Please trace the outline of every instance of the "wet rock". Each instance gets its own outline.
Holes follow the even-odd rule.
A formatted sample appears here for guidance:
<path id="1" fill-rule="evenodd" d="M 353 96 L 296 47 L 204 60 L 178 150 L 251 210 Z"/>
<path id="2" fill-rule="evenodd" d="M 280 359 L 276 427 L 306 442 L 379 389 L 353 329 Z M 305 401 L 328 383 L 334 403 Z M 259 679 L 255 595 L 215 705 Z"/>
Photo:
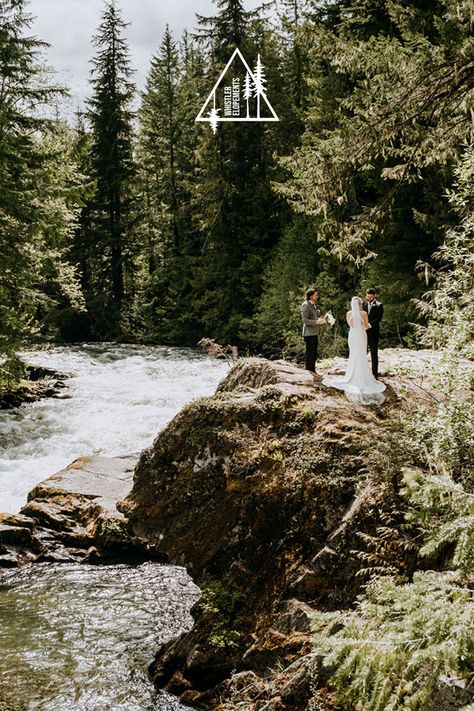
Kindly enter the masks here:
<path id="1" fill-rule="evenodd" d="M 115 558 L 164 560 L 164 556 L 157 556 L 150 544 L 132 538 L 126 533 L 124 516 L 116 508 L 117 500 L 128 494 L 132 485 L 133 468 L 139 456 L 134 454 L 115 458 L 81 456 L 67 467 L 40 483 L 30 492 L 27 503 L 18 515 L 0 514 L 0 542 L 3 546 L 0 558 L 0 568 L 35 560 L 40 561 L 68 562 L 81 560 L 91 562 L 94 558 L 103 562 Z"/>
<path id="2" fill-rule="evenodd" d="M 10 568 L 19 567 L 20 563 L 18 556 L 12 552 L 3 552 L 3 550 L 0 554 L 0 568 Z"/>
<path id="3" fill-rule="evenodd" d="M 61 373 L 54 369 L 36 365 L 28 364 L 25 369 L 29 379 L 34 382 L 41 380 L 50 380 L 63 381 L 72 377 L 70 373 Z M 66 383 L 62 383 L 62 387 L 66 387 Z"/>
<path id="4" fill-rule="evenodd" d="M 27 546 L 32 542 L 31 528 L 12 525 L 5 523 L 0 523 L 0 541 L 4 544 L 14 544 Z"/>
<path id="5" fill-rule="evenodd" d="M 55 397 L 65 398 L 70 396 L 62 390 L 67 388 L 66 380 L 72 375 L 59 372 L 45 367 L 30 365 L 25 366 L 26 378 L 15 384 L 10 387 L 0 388 L 0 409 L 11 409 L 20 406 L 22 403 L 33 402 L 45 397 Z"/>

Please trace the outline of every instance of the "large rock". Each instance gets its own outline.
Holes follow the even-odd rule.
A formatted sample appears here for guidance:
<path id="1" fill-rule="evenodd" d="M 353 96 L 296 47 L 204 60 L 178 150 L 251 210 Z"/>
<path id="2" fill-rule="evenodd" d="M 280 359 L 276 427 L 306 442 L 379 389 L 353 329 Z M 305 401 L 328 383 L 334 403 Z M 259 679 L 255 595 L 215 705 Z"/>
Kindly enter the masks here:
<path id="1" fill-rule="evenodd" d="M 83 456 L 39 484 L 30 492 L 27 503 L 18 515 L 0 514 L 0 567 L 11 567 L 33 561 L 95 561 L 116 555 L 123 559 L 128 555 L 152 556 L 153 552 L 149 545 L 130 538 L 125 529 L 125 518 L 116 508 L 117 501 L 128 494 L 132 486 L 133 470 L 138 458 L 137 454 L 120 457 Z"/>
<path id="2" fill-rule="evenodd" d="M 340 608 L 351 604 L 364 580 L 357 575 L 363 563 L 353 550 L 364 548 L 359 533 L 374 533 L 386 501 L 393 501 L 400 455 L 390 441 L 389 420 L 413 405 L 413 397 L 430 397 L 409 384 L 410 394 L 402 401 L 398 394 L 408 387 L 398 377 L 386 378 L 386 402 L 380 407 L 361 407 L 348 402 L 342 393 L 321 386 L 321 379 L 285 362 L 248 359 L 240 363 L 220 385 L 214 397 L 203 399 L 186 406 L 139 457 L 131 493 L 118 507 L 128 519 L 130 534 L 150 541 L 173 562 L 186 566 L 203 590 L 203 599 L 194 607 L 195 628 L 160 649 L 151 669 L 157 684 L 181 695 L 182 701 L 207 710 L 217 708 L 217 700 L 231 693 L 230 674 L 251 685 L 245 709 L 306 709 L 310 692 L 306 667 L 297 660 L 311 653 L 309 622 L 312 608 Z M 336 372 L 340 366 L 333 362 L 328 368 Z"/>

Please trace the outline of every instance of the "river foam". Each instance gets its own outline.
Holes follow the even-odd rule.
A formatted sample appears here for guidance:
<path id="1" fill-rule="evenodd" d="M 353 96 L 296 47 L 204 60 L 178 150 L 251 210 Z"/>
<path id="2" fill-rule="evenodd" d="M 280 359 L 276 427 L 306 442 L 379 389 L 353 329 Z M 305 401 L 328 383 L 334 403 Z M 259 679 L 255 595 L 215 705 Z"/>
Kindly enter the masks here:
<path id="1" fill-rule="evenodd" d="M 227 363 L 188 349 L 108 343 L 50 347 L 22 352 L 22 358 L 28 363 L 71 374 L 63 393 L 68 399 L 48 398 L 10 410 L 0 412 L 0 511 L 15 513 L 25 504 L 28 492 L 40 481 L 67 465 L 78 456 L 99 454 L 113 456 L 137 452 L 150 445 L 156 435 L 185 404 L 198 397 L 212 394 L 218 382 L 228 371 Z"/>

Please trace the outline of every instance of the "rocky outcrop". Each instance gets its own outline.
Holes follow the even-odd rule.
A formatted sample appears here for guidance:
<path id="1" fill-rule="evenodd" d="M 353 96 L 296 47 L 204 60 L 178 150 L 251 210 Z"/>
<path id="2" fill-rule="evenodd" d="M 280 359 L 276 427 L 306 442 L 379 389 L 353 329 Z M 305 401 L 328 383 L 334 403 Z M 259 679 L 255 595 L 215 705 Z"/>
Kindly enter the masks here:
<path id="1" fill-rule="evenodd" d="M 69 397 L 66 380 L 71 376 L 69 374 L 61 373 L 51 369 L 40 366 L 26 365 L 25 370 L 26 378 L 15 384 L 10 387 L 0 387 L 0 409 L 9 409 L 17 407 L 23 403 L 36 401 L 43 398 L 50 397 L 63 399 Z"/>
<path id="2" fill-rule="evenodd" d="M 347 401 L 341 392 L 323 387 L 319 378 L 283 361 L 245 359 L 220 384 L 214 397 L 201 399 L 185 407 L 142 454 L 115 458 L 82 457 L 34 488 L 20 515 L 0 515 L 0 568 L 34 560 L 101 562 L 110 560 L 135 561 L 151 558 L 185 565 L 203 592 L 193 611 L 194 628 L 160 648 L 150 669 L 156 684 L 179 696 L 182 702 L 197 708 L 256 711 L 302 711 L 311 707 L 332 711 L 338 708 L 311 642 L 311 620 L 314 609 L 343 609 L 351 605 L 363 582 L 362 570 L 374 553 L 366 541 L 376 540 L 378 524 L 396 529 L 402 518 L 403 502 L 397 499 L 398 473 L 408 454 L 399 450 L 393 426 L 420 401 L 431 402 L 430 380 L 425 373 L 422 382 L 400 375 L 400 363 L 413 353 L 385 350 L 381 359 L 387 387 L 385 404 L 377 407 L 357 406 Z M 383 543 L 383 557 L 374 563 L 407 570 L 418 565 L 413 552 L 389 537 Z M 324 374 L 344 372 L 345 360 L 339 358 L 321 365 Z M 432 352 L 417 352 L 417 364 L 432 363 Z"/>
<path id="3" fill-rule="evenodd" d="M 139 455 L 130 455 L 122 457 L 112 458 L 99 456 L 78 458 L 67 467 L 42 482 L 30 492 L 27 503 L 18 515 L 0 514 L 0 567 L 14 567 L 31 561 L 96 562 L 113 558 L 130 559 L 157 557 L 148 543 L 132 539 L 125 531 L 125 517 L 116 509 L 116 502 L 128 494 L 132 486 L 133 470 Z"/>
<path id="4" fill-rule="evenodd" d="M 194 609 L 195 628 L 160 649 L 151 670 L 157 684 L 180 696 L 183 702 L 203 709 L 234 708 L 250 710 L 307 709 L 311 696 L 326 709 L 336 708 L 311 648 L 310 621 L 313 608 L 341 609 L 352 603 L 364 579 L 359 574 L 364 564 L 362 534 L 371 534 L 396 501 L 397 473 L 405 453 L 397 451 L 391 432 L 392 417 L 396 419 L 419 398 L 429 398 L 429 382 L 425 378 L 423 390 L 399 377 L 387 377 L 386 403 L 378 407 L 361 407 L 348 402 L 342 393 L 321 386 L 321 379 L 287 363 L 248 359 L 239 364 L 220 385 L 215 396 L 189 404 L 157 437 L 152 447 L 142 453 L 135 470 L 133 490 L 118 508 L 127 518 L 130 535 L 146 539 L 175 563 L 186 566 L 204 593 Z M 390 564 L 408 567 L 416 562 L 395 551 Z M 328 368 L 334 373 L 345 363 L 334 361 Z M 314 689 L 309 679 L 319 676 L 319 689 Z M 397 362 L 395 352 L 388 357 Z"/>

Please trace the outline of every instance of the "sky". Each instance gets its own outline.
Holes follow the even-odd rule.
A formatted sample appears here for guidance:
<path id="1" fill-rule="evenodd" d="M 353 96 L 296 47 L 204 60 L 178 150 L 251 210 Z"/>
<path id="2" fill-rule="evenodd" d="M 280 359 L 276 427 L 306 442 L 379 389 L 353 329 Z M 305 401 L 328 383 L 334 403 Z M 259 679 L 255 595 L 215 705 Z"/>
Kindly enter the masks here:
<path id="1" fill-rule="evenodd" d="M 84 108 L 84 99 L 91 93 L 88 84 L 90 68 L 89 62 L 94 52 L 91 39 L 99 24 L 104 5 L 103 0 L 30 0 L 28 9 L 34 20 L 29 32 L 52 45 L 45 53 L 46 63 L 55 71 L 60 82 L 67 86 L 71 94 L 69 113 Z M 123 19 L 130 24 L 125 33 L 129 43 L 132 67 L 136 70 L 135 81 L 139 90 L 143 89 L 151 57 L 157 50 L 167 23 L 175 37 L 179 39 L 184 29 L 193 30 L 195 26 L 195 14 L 212 15 L 216 13 L 212 0 L 117 0 L 117 4 L 122 10 Z M 247 9 L 255 8 L 258 3 L 250 0 L 244 3 Z"/>

